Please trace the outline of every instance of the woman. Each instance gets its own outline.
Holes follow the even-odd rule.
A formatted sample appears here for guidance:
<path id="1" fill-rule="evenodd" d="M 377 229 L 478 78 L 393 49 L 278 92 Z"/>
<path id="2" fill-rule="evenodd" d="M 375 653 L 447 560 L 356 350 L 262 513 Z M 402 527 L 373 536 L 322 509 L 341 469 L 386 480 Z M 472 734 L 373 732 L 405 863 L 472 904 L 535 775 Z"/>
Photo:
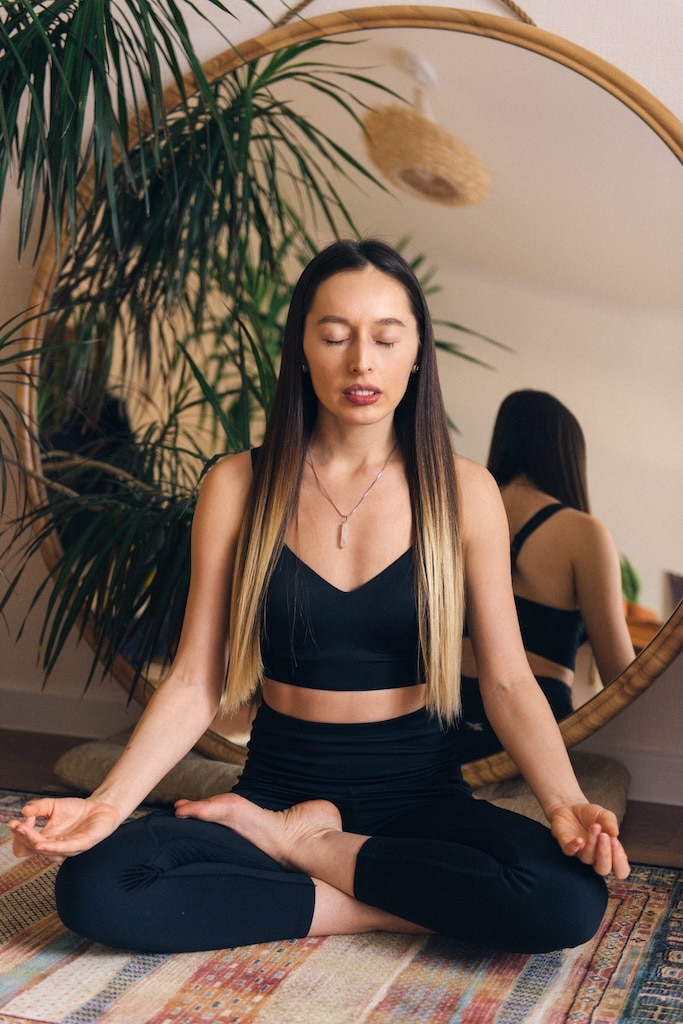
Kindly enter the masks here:
<path id="1" fill-rule="evenodd" d="M 409 266 L 386 244 L 371 241 L 333 243 L 304 270 L 293 296 L 285 332 L 280 378 L 263 448 L 219 461 L 203 481 L 193 526 L 193 568 L 185 621 L 174 665 L 149 704 L 118 763 L 88 799 L 33 800 L 13 826 L 18 854 L 36 851 L 64 860 L 56 880 L 57 907 L 64 922 L 76 931 L 113 946 L 158 951 L 196 950 L 310 935 L 372 931 L 436 932 L 506 950 L 547 950 L 583 942 L 595 933 L 607 903 L 603 875 L 630 871 L 613 813 L 587 802 L 576 782 L 556 725 L 530 673 L 521 643 L 510 583 L 505 515 L 495 483 L 483 468 L 452 455 L 437 376 L 434 341 L 425 299 Z M 470 628 L 492 721 L 542 803 L 553 830 L 475 799 L 460 777 L 451 722 L 458 711 L 457 675 L 465 594 Z M 222 703 L 230 709 L 249 699 L 258 685 L 263 698 L 251 734 L 248 762 L 234 792 L 201 801 L 178 800 L 174 810 L 122 824 L 155 784 L 198 740 Z"/>
<path id="2" fill-rule="evenodd" d="M 531 668 L 558 722 L 573 711 L 572 690 L 578 648 L 589 639 L 601 679 L 608 683 L 632 661 L 635 655 L 624 615 L 619 558 L 608 530 L 590 514 L 586 477 L 586 446 L 581 426 L 571 412 L 556 398 L 542 391 L 522 390 L 510 394 L 501 404 L 494 427 L 487 466 L 498 484 L 509 523 L 513 587 L 522 637 Z M 458 723 L 461 760 L 471 760 L 498 752 L 502 746 L 487 718 L 477 676 L 477 665 L 471 641 L 467 637 L 463 643 L 462 680 L 462 717 Z"/>

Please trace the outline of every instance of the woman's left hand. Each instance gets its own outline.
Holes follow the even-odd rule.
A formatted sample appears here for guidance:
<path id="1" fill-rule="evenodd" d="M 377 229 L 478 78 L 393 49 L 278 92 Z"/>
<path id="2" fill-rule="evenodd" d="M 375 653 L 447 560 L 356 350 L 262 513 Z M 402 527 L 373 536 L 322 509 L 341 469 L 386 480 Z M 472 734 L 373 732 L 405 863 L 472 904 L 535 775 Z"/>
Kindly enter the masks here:
<path id="1" fill-rule="evenodd" d="M 562 806 L 553 811 L 550 817 L 551 831 L 564 853 L 569 856 L 575 856 L 585 864 L 590 864 L 599 875 L 605 876 L 611 873 L 620 879 L 625 879 L 630 874 L 630 865 L 624 849 L 618 838 L 619 828 L 614 813 L 596 804 L 582 803 L 571 806 Z"/>

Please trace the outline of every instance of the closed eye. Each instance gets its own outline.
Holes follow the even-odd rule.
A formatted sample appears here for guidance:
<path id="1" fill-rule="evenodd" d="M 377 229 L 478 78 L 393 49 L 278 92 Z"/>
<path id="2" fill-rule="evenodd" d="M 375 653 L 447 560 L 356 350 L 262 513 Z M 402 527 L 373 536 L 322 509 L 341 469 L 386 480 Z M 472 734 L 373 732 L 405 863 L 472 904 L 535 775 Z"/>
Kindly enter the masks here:
<path id="1" fill-rule="evenodd" d="M 351 338 L 344 338 L 328 337 L 323 339 L 326 345 L 341 345 L 350 342 Z M 379 339 L 374 339 L 375 344 L 381 347 L 388 348 L 393 348 L 396 344 L 396 340 L 386 340 L 377 338 Z"/>

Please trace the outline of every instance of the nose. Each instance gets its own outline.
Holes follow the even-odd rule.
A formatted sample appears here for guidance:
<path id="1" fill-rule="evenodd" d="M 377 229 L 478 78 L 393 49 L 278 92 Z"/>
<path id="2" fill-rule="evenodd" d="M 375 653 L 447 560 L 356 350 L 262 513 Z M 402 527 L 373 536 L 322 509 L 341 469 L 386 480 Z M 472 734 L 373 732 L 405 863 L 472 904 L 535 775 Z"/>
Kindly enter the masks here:
<path id="1" fill-rule="evenodd" d="M 349 352 L 350 367 L 351 371 L 357 375 L 372 372 L 372 360 L 371 341 L 362 337 L 358 337 L 350 347 Z"/>

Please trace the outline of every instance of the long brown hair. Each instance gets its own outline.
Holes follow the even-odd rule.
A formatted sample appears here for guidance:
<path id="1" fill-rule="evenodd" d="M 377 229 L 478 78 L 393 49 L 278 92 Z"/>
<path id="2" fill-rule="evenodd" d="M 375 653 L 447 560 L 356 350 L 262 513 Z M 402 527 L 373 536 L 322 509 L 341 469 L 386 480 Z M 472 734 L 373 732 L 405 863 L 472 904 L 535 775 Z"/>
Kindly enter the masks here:
<path id="1" fill-rule="evenodd" d="M 525 389 L 510 393 L 500 406 L 494 427 L 487 465 L 500 487 L 524 474 L 536 487 L 569 506 L 584 512 L 590 512 L 587 486 L 585 438 L 579 422 L 567 407 L 548 392 Z"/>
<path id="2" fill-rule="evenodd" d="M 459 535 L 457 489 L 452 450 L 438 375 L 432 323 L 423 290 L 409 265 L 394 249 L 379 240 L 338 240 L 322 251 L 307 265 L 294 289 L 284 333 L 281 364 L 277 388 L 238 545 L 231 601 L 230 646 L 231 650 L 224 705 L 230 711 L 251 698 L 262 675 L 260 643 L 265 595 L 272 570 L 281 552 L 287 527 L 296 509 L 305 456 L 317 415 L 317 400 L 308 374 L 302 373 L 305 322 L 320 284 L 335 274 L 372 265 L 404 285 L 417 323 L 420 342 L 419 372 L 411 375 L 406 391 L 394 414 L 395 431 L 405 461 L 414 525 L 414 559 L 420 642 L 419 660 L 424 669 L 428 706 L 444 720 L 451 720 L 459 710 L 460 649 L 463 619 L 464 589 Z"/>

